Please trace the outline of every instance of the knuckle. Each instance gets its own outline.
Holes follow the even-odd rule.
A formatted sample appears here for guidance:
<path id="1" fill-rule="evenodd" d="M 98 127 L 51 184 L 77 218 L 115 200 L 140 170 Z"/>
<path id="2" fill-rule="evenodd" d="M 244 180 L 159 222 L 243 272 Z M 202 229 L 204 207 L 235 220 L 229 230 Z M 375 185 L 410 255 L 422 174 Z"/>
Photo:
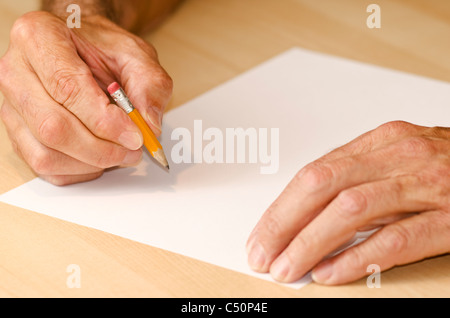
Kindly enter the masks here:
<path id="1" fill-rule="evenodd" d="M 417 136 L 419 137 L 410 137 L 406 139 L 401 143 L 401 147 L 403 151 L 407 154 L 412 155 L 424 154 L 429 155 L 433 155 L 437 152 L 436 151 L 433 141 L 427 138 L 422 136 Z"/>
<path id="2" fill-rule="evenodd" d="M 367 256 L 363 254 L 361 249 L 356 246 L 343 251 L 343 255 L 346 257 L 342 257 L 343 264 L 341 264 L 342 267 L 347 269 L 352 268 L 356 269 L 359 268 L 367 268 L 368 263 Z"/>
<path id="3" fill-rule="evenodd" d="M 52 173 L 52 170 L 53 164 L 51 156 L 49 152 L 44 150 L 37 150 L 39 151 L 34 151 L 32 156 L 29 160 L 29 164 L 33 171 L 39 175 L 48 175 Z"/>
<path id="4" fill-rule="evenodd" d="M 406 132 L 410 130 L 413 125 L 407 122 L 403 121 L 393 121 L 380 125 L 377 130 L 383 134 L 381 135 L 388 136 L 392 136 L 404 134 Z"/>
<path id="5" fill-rule="evenodd" d="M 105 150 L 98 154 L 98 155 L 95 161 L 95 166 L 101 169 L 107 169 L 121 164 L 125 158 L 126 154 L 126 150 L 121 148 L 118 146 L 108 146 Z"/>
<path id="6" fill-rule="evenodd" d="M 300 234 L 297 234 L 293 239 L 290 245 L 290 248 L 286 249 L 286 252 L 292 251 L 294 254 L 303 253 L 314 250 L 314 246 L 317 246 L 311 236 L 307 238 Z M 292 256 L 295 257 L 295 255 Z"/>
<path id="7" fill-rule="evenodd" d="M 114 127 L 111 125 L 111 121 L 108 117 L 104 116 L 99 116 L 99 117 L 95 119 L 93 129 L 92 131 L 96 136 L 101 137 L 105 137 L 110 136 L 112 135 L 112 131 Z"/>
<path id="8" fill-rule="evenodd" d="M 142 44 L 141 40 L 137 37 L 133 36 L 122 36 L 121 39 L 121 44 L 122 42 L 124 46 L 130 49 L 130 51 L 132 51 L 141 46 Z"/>
<path id="9" fill-rule="evenodd" d="M 361 191 L 357 189 L 348 189 L 343 191 L 338 195 L 336 199 L 337 203 L 337 207 L 336 212 L 339 216 L 345 219 L 350 217 L 354 217 L 362 214 L 366 211 L 368 204 L 368 199 L 366 194 Z"/>
<path id="10" fill-rule="evenodd" d="M 174 84 L 173 85 L 173 80 L 168 74 L 168 73 L 162 70 L 159 76 L 158 75 L 159 82 L 158 80 L 160 87 L 161 85 L 161 89 L 169 95 L 173 92 L 173 88 Z"/>
<path id="11" fill-rule="evenodd" d="M 11 29 L 10 35 L 11 39 L 15 39 L 19 40 L 29 38 L 32 36 L 33 32 L 34 20 L 34 16 L 29 13 L 27 13 L 15 21 Z"/>
<path id="12" fill-rule="evenodd" d="M 301 185 L 305 192 L 310 193 L 319 191 L 323 189 L 327 186 L 334 175 L 333 171 L 330 165 L 325 163 L 313 163 L 308 165 L 304 168 L 297 174 L 295 178 L 297 182 Z"/>
<path id="13" fill-rule="evenodd" d="M 23 15 L 15 21 L 11 29 L 10 35 L 12 39 L 28 41 L 36 35 L 36 31 L 40 26 L 40 22 L 43 17 L 49 15 L 48 13 L 40 11 L 36 11 L 32 12 L 29 12 Z"/>
<path id="14" fill-rule="evenodd" d="M 386 231 L 383 238 L 382 249 L 386 252 L 390 254 L 396 255 L 404 252 L 408 248 L 410 239 L 410 234 L 402 225 L 394 223 L 390 225 L 389 230 Z"/>
<path id="15" fill-rule="evenodd" d="M 39 125 L 38 130 L 38 134 L 42 143 L 50 147 L 56 147 L 62 145 L 66 139 L 67 134 L 66 130 L 68 126 L 67 121 L 64 117 L 56 113 L 52 113 L 44 118 Z"/>
<path id="16" fill-rule="evenodd" d="M 269 208 L 268 212 L 268 216 L 265 221 L 265 226 L 262 227 L 265 228 L 265 231 L 269 237 L 274 238 L 276 238 L 282 235 L 283 231 L 280 221 L 272 212 L 271 208 Z"/>
<path id="17" fill-rule="evenodd" d="M 54 74 L 51 80 L 49 90 L 52 97 L 59 103 L 63 105 L 67 105 L 76 98 L 79 94 L 81 89 L 76 79 L 78 75 L 65 67 L 60 67 Z"/>
<path id="18" fill-rule="evenodd" d="M 417 175 L 417 180 L 418 178 L 421 184 L 417 186 L 425 186 L 429 188 L 434 190 L 433 192 L 434 194 L 444 198 L 447 196 L 450 196 L 450 188 L 448 185 L 448 181 L 450 178 L 450 162 L 441 161 L 437 158 L 435 162 L 429 163 L 427 167 L 422 172 Z"/>

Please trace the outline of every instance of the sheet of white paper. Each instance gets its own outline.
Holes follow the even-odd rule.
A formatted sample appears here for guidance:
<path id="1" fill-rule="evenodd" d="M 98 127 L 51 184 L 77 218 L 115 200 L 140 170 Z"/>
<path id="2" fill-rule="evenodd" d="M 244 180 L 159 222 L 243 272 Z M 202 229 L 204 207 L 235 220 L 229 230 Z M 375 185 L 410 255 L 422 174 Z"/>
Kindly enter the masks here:
<path id="1" fill-rule="evenodd" d="M 1 196 L 0 201 L 61 219 L 104 231 L 260 278 L 271 280 L 269 275 L 255 273 L 248 268 L 245 247 L 247 237 L 262 214 L 300 168 L 334 148 L 387 121 L 404 120 L 417 124 L 433 126 L 449 126 L 450 110 L 450 84 L 295 48 L 282 54 L 172 111 L 165 116 L 164 130 L 161 141 L 171 162 L 171 150 L 179 142 L 170 138 L 175 128 L 185 127 L 194 135 L 194 120 L 202 120 L 202 129 L 217 128 L 225 135 L 226 128 L 279 128 L 279 171 L 274 174 L 261 174 L 260 168 L 268 165 L 263 163 L 231 164 L 171 164 L 171 170 L 168 174 L 148 158 L 137 167 L 110 171 L 97 181 L 60 188 L 36 179 Z M 309 282 L 311 278 L 306 278 L 288 286 L 298 288 Z M 210 141 L 203 141 L 205 147 Z"/>

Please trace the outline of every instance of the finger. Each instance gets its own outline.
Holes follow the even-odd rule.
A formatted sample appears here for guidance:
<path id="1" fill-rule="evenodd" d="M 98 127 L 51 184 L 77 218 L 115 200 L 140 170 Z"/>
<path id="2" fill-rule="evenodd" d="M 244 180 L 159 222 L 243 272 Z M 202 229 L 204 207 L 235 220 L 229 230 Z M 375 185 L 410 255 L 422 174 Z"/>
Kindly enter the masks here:
<path id="1" fill-rule="evenodd" d="M 368 266 L 372 264 L 379 265 L 382 272 L 394 266 L 406 264 L 426 258 L 450 252 L 450 238 L 448 234 L 450 226 L 449 212 L 437 211 L 421 213 L 417 215 L 386 226 L 360 244 L 355 246 L 320 264 L 313 270 L 312 277 L 316 282 L 329 285 L 344 284 L 358 279 L 367 275 Z"/>
<path id="2" fill-rule="evenodd" d="M 394 121 L 382 125 L 373 130 L 366 133 L 360 136 L 348 143 L 340 147 L 333 150 L 314 162 L 315 165 L 334 161 L 338 159 L 344 158 L 366 153 L 381 148 L 387 144 L 400 140 L 409 134 L 417 134 L 418 126 L 402 121 Z M 257 228 L 250 234 L 247 244 L 247 248 L 249 251 L 251 245 L 254 241 L 254 237 Z M 311 170 L 311 165 L 306 167 L 298 174 L 296 179 L 300 179 L 300 175 L 307 174 L 306 170 Z M 307 223 L 314 215 L 311 215 L 311 218 L 305 218 L 303 223 Z M 288 186 L 284 192 L 287 192 L 292 187 Z M 275 222 L 272 226 L 277 226 Z M 272 209 L 275 207 L 271 207 L 268 212 Z M 286 200 L 280 198 L 280 201 Z M 303 198 L 297 201 L 301 202 Z"/>
<path id="3" fill-rule="evenodd" d="M 24 161 L 28 163 L 35 173 L 39 175 L 49 175 L 54 174 L 58 175 L 62 174 L 73 175 L 99 173 L 102 169 L 89 165 L 43 145 L 37 141 L 27 127 L 24 121 L 14 109 L 6 101 L 2 108 L 2 118 L 5 124 L 9 136 L 17 153 L 21 156 Z"/>
<path id="4" fill-rule="evenodd" d="M 255 270 L 264 272 L 268 271 L 270 264 L 298 233 L 342 191 L 358 185 L 414 172 L 427 168 L 430 159 L 434 154 L 435 144 L 430 144 L 427 139 L 414 137 L 394 144 L 390 144 L 383 148 L 371 152 L 329 161 L 321 161 L 313 163 L 302 169 L 264 214 L 256 226 L 249 239 L 247 247 L 249 266 Z M 440 141 L 443 150 L 449 148 L 448 142 Z M 411 164 L 411 159 L 414 159 L 414 164 Z"/>
<path id="5" fill-rule="evenodd" d="M 140 39 L 136 39 L 137 46 L 132 48 L 133 59 L 127 58 L 128 54 L 121 54 L 114 57 L 119 68 L 119 78 L 133 105 L 137 108 L 152 130 L 158 137 L 161 133 L 162 119 L 164 110 L 172 95 L 173 85 L 172 80 L 164 69 L 160 65 L 155 58 L 156 54 L 154 50 L 146 43 Z"/>
<path id="6" fill-rule="evenodd" d="M 8 72 L 8 81 L 2 81 L 1 85 L 6 97 L 10 103 L 23 119 L 33 135 L 41 144 L 65 154 L 89 165 L 103 169 L 123 164 L 128 165 L 139 161 L 141 156 L 141 150 L 132 151 L 116 144 L 96 137 L 71 113 L 50 98 L 34 74 L 21 68 L 23 67 L 20 63 L 16 63 L 16 72 Z M 22 89 L 22 83 L 27 83 L 27 90 Z"/>
<path id="7" fill-rule="evenodd" d="M 82 175 L 49 175 L 51 176 L 44 175 L 40 176 L 42 179 L 54 185 L 59 186 L 64 186 L 79 183 L 91 181 L 96 179 L 102 176 L 104 172 L 105 171 L 100 172 Z"/>
<path id="8" fill-rule="evenodd" d="M 111 43 L 120 43 L 120 47 L 115 46 L 107 47 L 103 47 L 101 51 L 107 52 L 107 56 L 102 59 L 95 59 L 89 54 L 84 53 L 89 51 L 89 43 L 85 41 L 82 37 L 75 37 L 74 42 L 78 49 L 79 53 L 83 59 L 89 66 L 104 90 L 113 81 L 119 82 L 126 92 L 133 104 L 139 111 L 154 133 L 159 136 L 161 132 L 161 125 L 163 112 L 171 97 L 173 86 L 172 80 L 158 62 L 157 54 L 153 47 L 140 38 L 132 34 L 127 33 L 122 30 L 117 30 L 111 39 Z"/>
<path id="9" fill-rule="evenodd" d="M 271 263 L 298 233 L 303 228 L 320 213 L 333 198 L 343 189 L 376 179 L 385 177 L 384 171 L 385 160 L 380 161 L 371 153 L 359 155 L 357 159 L 353 157 L 346 157 L 332 161 L 319 161 L 309 165 L 300 171 L 287 186 L 277 199 L 273 202 L 257 224 L 248 241 L 247 249 L 248 253 L 248 261 L 251 268 L 257 271 L 267 272 Z M 373 169 L 366 169 L 369 165 Z"/>
<path id="10" fill-rule="evenodd" d="M 70 32 L 61 20 L 49 15 L 43 24 L 43 19 L 24 19 L 21 23 L 21 35 L 18 40 L 25 49 L 21 50 L 25 55 L 30 68 L 34 71 L 47 92 L 58 104 L 62 105 L 72 113 L 98 138 L 114 142 L 132 150 L 136 150 L 142 147 L 143 143 L 142 135 L 138 128 L 124 112 L 115 105 L 110 104 L 108 97 L 98 85 L 89 68 L 80 57 L 72 41 Z M 53 31 L 51 27 L 59 27 L 59 31 Z M 32 33 L 39 36 L 26 36 Z M 90 54 L 97 54 L 92 49 Z M 30 47 L 35 48 L 31 52 Z M 51 49 L 47 46 L 51 44 Z"/>
<path id="11" fill-rule="evenodd" d="M 115 31 L 111 39 L 111 43 L 119 43 L 120 47 L 112 45 L 109 47 L 102 47 L 100 54 L 106 54 L 102 51 L 108 52 L 106 57 L 94 59 L 91 55 L 85 53 L 90 51 L 88 42 L 81 37 L 74 37 L 74 42 L 81 56 L 91 69 L 95 77 L 100 83 L 100 87 L 106 89 L 114 81 L 119 82 L 126 92 L 131 101 L 141 114 L 154 133 L 159 137 L 161 130 L 163 112 L 171 97 L 173 86 L 172 80 L 158 62 L 157 54 L 153 47 L 142 39 L 132 34 L 126 33 L 121 29 Z M 117 26 L 110 26 L 114 29 Z"/>
<path id="12" fill-rule="evenodd" d="M 313 220 L 295 237 L 271 265 L 270 272 L 277 281 L 290 282 L 299 279 L 324 258 L 353 237 L 360 228 L 377 223 L 381 220 L 388 221 L 398 220 L 400 215 L 404 215 L 413 212 L 428 210 L 435 207 L 432 202 L 439 201 L 437 191 L 425 186 L 419 178 L 411 176 L 403 176 L 360 185 L 343 191 Z"/>

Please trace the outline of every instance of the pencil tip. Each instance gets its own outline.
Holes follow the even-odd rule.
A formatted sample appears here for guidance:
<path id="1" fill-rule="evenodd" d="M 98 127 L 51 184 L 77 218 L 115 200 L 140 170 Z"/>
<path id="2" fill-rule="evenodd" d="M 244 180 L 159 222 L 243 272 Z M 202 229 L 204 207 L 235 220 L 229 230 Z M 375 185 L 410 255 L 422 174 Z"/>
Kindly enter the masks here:
<path id="1" fill-rule="evenodd" d="M 169 165 L 169 164 L 164 153 L 162 149 L 158 149 L 157 151 L 153 153 L 153 157 L 159 162 L 161 166 L 167 168 L 165 169 L 170 170 Z"/>

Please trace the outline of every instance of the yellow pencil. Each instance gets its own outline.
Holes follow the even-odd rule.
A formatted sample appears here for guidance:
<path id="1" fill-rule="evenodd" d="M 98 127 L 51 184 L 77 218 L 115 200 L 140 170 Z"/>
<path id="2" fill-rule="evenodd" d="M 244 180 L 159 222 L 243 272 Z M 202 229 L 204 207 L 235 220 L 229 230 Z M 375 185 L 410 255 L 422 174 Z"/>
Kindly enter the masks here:
<path id="1" fill-rule="evenodd" d="M 169 165 L 167 159 L 165 155 L 162 147 L 158 140 L 137 109 L 135 109 L 131 102 L 128 98 L 124 91 L 116 81 L 108 87 L 108 91 L 118 106 L 124 110 L 138 127 L 142 133 L 144 141 L 144 145 L 152 156 L 163 166 L 169 170 Z"/>

